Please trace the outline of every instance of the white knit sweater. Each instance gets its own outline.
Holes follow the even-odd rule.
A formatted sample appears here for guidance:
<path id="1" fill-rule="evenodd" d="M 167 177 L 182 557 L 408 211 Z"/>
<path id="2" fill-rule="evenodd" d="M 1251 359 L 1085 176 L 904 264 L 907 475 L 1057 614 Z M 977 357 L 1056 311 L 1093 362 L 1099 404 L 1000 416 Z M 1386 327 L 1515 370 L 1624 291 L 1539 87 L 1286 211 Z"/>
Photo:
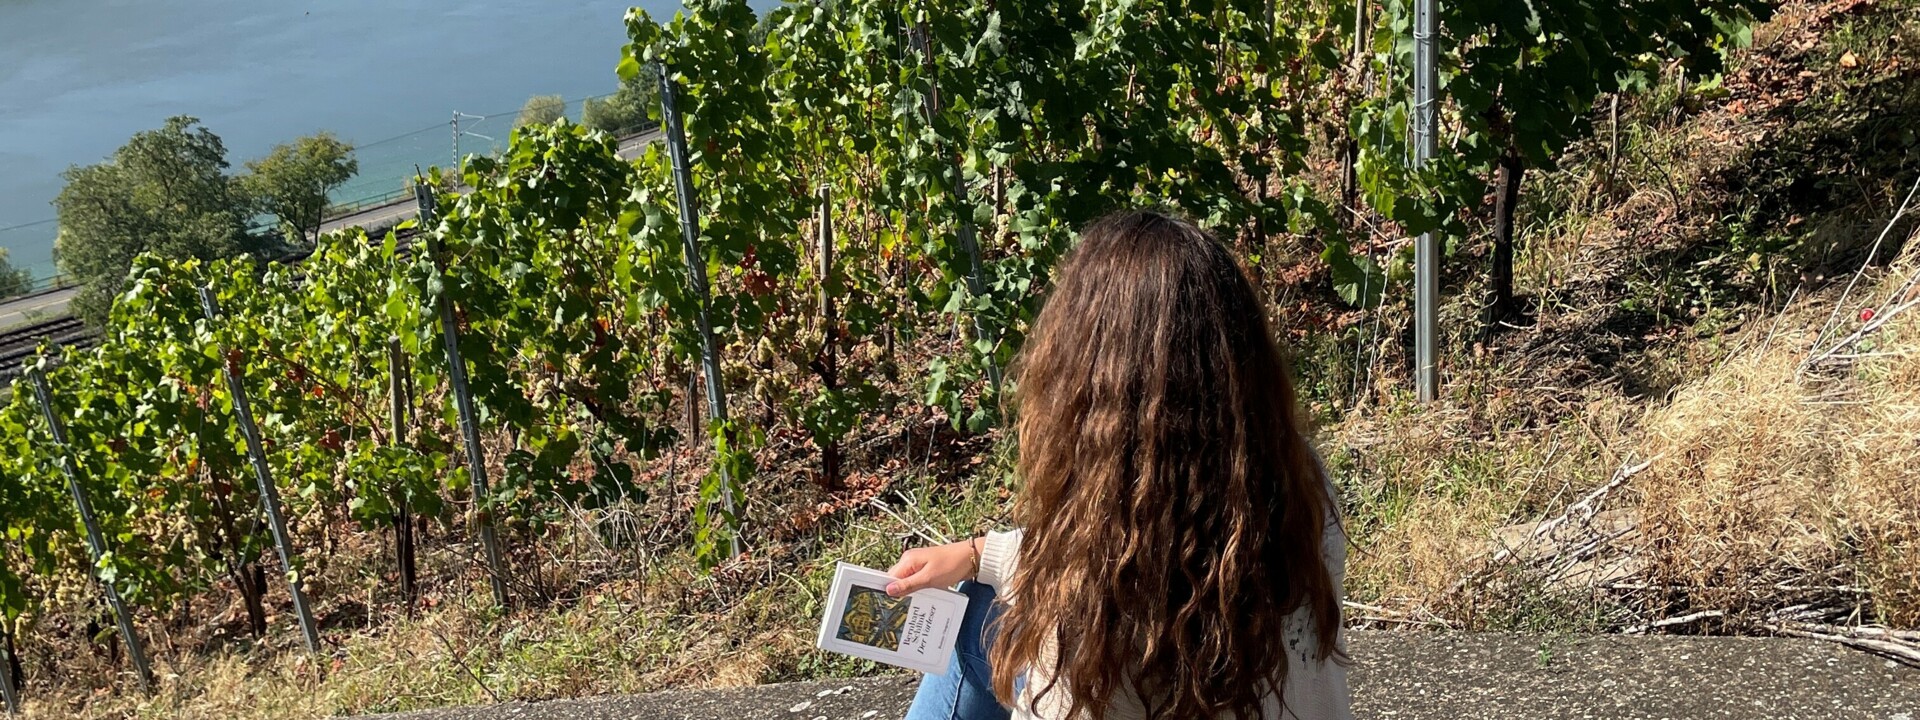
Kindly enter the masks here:
<path id="1" fill-rule="evenodd" d="M 1314 651 L 1317 646 L 1308 609 L 1302 608 L 1288 618 L 1288 646 L 1274 651 L 1291 653 L 1285 685 L 1285 708 L 1280 708 L 1280 699 L 1269 694 L 1262 717 L 1271 720 L 1352 720 L 1346 668 L 1334 660 L 1319 661 Z M 1022 530 L 1006 532 L 988 532 L 981 557 L 979 581 L 995 588 L 1004 602 L 1016 601 L 1007 588 L 1017 566 Z M 1346 557 L 1346 538 L 1338 522 L 1329 522 L 1324 541 L 1325 560 L 1337 592 L 1343 584 Z M 1057 689 L 1040 700 L 1039 715 L 1029 711 L 1030 702 L 1023 695 L 1013 709 L 1014 720 L 1067 720 L 1064 694 Z M 1116 698 L 1112 720 L 1144 719 L 1146 713 L 1136 696 Z M 1048 679 L 1036 668 L 1025 684 L 1030 689 L 1045 687 Z M 1344 651 L 1344 635 L 1338 641 Z"/>

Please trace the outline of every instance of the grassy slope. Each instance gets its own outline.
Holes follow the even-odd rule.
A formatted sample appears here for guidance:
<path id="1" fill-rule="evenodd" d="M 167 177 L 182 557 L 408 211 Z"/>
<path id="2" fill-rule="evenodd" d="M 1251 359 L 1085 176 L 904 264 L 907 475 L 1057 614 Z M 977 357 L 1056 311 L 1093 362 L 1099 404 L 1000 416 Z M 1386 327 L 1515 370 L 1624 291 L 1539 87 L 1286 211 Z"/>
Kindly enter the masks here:
<path id="1" fill-rule="evenodd" d="M 1915 400 L 1888 382 L 1909 372 L 1915 345 L 1894 326 L 1877 338 L 1879 356 L 1825 380 L 1794 376 L 1851 271 L 1858 267 L 1912 180 L 1914 138 L 1907 127 L 1920 111 L 1911 66 L 1918 24 L 1911 3 L 1786 6 L 1722 83 L 1683 89 L 1677 77 L 1619 108 L 1618 136 L 1604 112 L 1596 136 L 1534 190 L 1525 277 L 1537 309 L 1532 327 L 1495 335 L 1458 361 L 1450 402 L 1431 411 L 1398 403 L 1329 428 L 1364 550 L 1355 556 L 1350 590 L 1385 609 L 1372 617 L 1464 628 L 1618 629 L 1701 610 L 1747 610 L 1835 600 L 1819 591 L 1784 593 L 1771 585 L 1867 588 L 1846 594 L 1858 617 L 1912 624 L 1916 610 L 1911 574 L 1902 579 L 1888 562 L 1914 556 L 1914 496 L 1901 496 L 1897 463 L 1910 458 L 1914 435 L 1896 422 Z M 1657 458 L 1594 508 L 1601 517 L 1534 538 L 1536 523 L 1648 457 Z M 1855 329 L 1862 300 L 1857 292 L 1843 314 L 1842 333 Z M 1895 225 L 1882 264 L 1913 228 L 1910 218 Z M 1912 273 L 1912 247 L 1905 266 L 1874 269 L 1868 287 L 1883 273 Z M 1714 627 L 1753 629 L 1748 620 L 1729 620 Z M 1489 562 L 1504 549 L 1513 561 Z"/>
<path id="2" fill-rule="evenodd" d="M 1674 79 L 1598 113 L 1597 133 L 1556 171 L 1531 174 L 1519 282 L 1533 309 L 1524 327 L 1455 338 L 1446 402 L 1421 408 L 1404 397 L 1401 309 L 1346 320 L 1349 332 L 1304 343 L 1309 379 L 1325 404 L 1322 436 L 1343 489 L 1356 546 L 1349 577 L 1353 621 L 1380 625 L 1561 631 L 1617 630 L 1707 609 L 1725 614 L 1666 630 L 1764 632 L 1769 612 L 1792 604 L 1839 603 L 1837 612 L 1909 626 L 1919 623 L 1920 498 L 1903 473 L 1920 463 L 1920 313 L 1910 313 L 1860 347 L 1875 355 L 1796 379 L 1795 372 L 1850 273 L 1912 176 L 1916 19 L 1911 2 L 1791 5 L 1761 31 L 1723 84 Z M 363 559 L 329 568 L 332 655 L 316 664 L 294 648 L 188 636 L 160 653 L 164 689 L 152 698 L 92 692 L 113 666 L 107 657 L 59 657 L 58 687 L 33 688 L 35 716 L 294 717 L 868 673 L 876 666 L 810 650 L 817 595 L 836 559 L 884 566 L 914 534 L 957 536 L 995 522 L 1009 498 L 1004 440 L 942 434 L 939 419 L 911 409 L 872 428 L 849 489 L 828 495 L 807 490 L 801 456 L 777 437 L 764 462 L 770 484 L 794 489 L 756 498 L 752 513 L 772 530 L 751 557 L 707 574 L 680 549 L 686 528 L 652 524 L 649 515 L 587 514 L 549 530 L 523 565 L 553 599 L 503 619 L 484 608 L 486 593 L 463 556 L 430 539 L 421 554 L 429 607 L 406 619 L 382 601 L 381 546 L 345 547 L 341 555 Z M 1592 518 L 1533 537 L 1539 524 L 1647 457 L 1653 462 L 1592 505 Z M 1870 271 L 1864 286 L 1877 299 L 1920 264 L 1920 244 L 1902 243 L 1904 261 Z M 1456 263 L 1462 298 L 1476 297 L 1473 256 Z M 1475 311 L 1463 300 L 1445 315 L 1468 329 Z M 1358 351 L 1374 373 L 1340 375 Z M 1856 328 L 1859 300 L 1848 300 L 1842 330 Z"/>

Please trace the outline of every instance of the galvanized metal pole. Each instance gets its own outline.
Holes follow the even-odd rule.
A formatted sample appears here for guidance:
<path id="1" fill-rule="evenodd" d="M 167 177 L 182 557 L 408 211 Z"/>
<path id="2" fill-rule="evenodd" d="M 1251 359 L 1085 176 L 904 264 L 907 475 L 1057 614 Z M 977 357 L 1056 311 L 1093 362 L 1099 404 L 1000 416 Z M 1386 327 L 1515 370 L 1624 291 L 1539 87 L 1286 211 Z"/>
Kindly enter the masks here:
<path id="1" fill-rule="evenodd" d="M 452 303 L 445 294 L 445 270 L 442 264 L 442 239 L 432 228 L 437 216 L 432 186 L 416 182 L 415 187 L 420 226 L 429 241 L 429 249 L 437 272 L 441 273 L 443 291 L 437 303 L 445 350 L 449 366 L 449 383 L 454 396 L 463 434 L 475 507 L 482 507 L 490 493 L 486 466 L 464 362 L 459 351 L 458 327 Z M 507 575 L 501 559 L 491 514 L 481 511 L 476 523 L 488 569 L 489 580 L 497 605 L 503 609 L 510 607 L 505 579 Z"/>
<path id="2" fill-rule="evenodd" d="M 833 358 L 835 332 L 835 310 L 829 283 L 834 267 L 834 245 L 831 202 L 831 186 L 823 185 L 817 189 L 818 203 L 818 263 L 817 276 L 819 285 L 818 292 L 818 302 L 827 341 L 825 349 L 830 366 Z"/>
<path id="3" fill-rule="evenodd" d="M 664 130 L 677 188 L 678 209 L 683 239 L 683 248 L 690 288 L 698 304 L 697 320 L 702 341 L 702 353 L 710 421 L 726 422 L 728 414 L 717 344 L 712 331 L 709 312 L 710 299 L 706 273 L 706 260 L 698 245 L 699 232 L 685 131 L 677 105 L 677 85 L 673 82 L 669 68 L 661 63 L 659 71 Z M 740 522 L 734 500 L 734 481 L 729 472 L 721 467 L 721 496 L 729 527 L 729 556 L 737 556 L 742 552 L 739 538 Z"/>
<path id="4" fill-rule="evenodd" d="M 294 609 L 309 653 L 318 654 L 321 650 L 317 626 L 308 606 L 294 564 L 295 558 L 277 490 L 250 405 L 250 398 L 243 383 L 244 369 L 235 358 L 229 356 L 223 364 L 223 371 L 232 400 L 236 419 L 243 436 L 284 574 L 288 583 Z M 222 316 L 222 310 L 210 286 L 202 286 L 199 291 L 203 311 L 209 321 L 218 321 Z"/>
<path id="5" fill-rule="evenodd" d="M 969 203 L 965 175 L 961 161 L 956 157 L 954 164 L 955 202 L 962 216 L 956 233 L 970 264 L 967 280 L 969 294 L 976 298 L 984 296 L 986 291 L 982 277 L 984 271 Z M 997 393 L 1001 389 L 1003 380 L 1001 370 L 991 348 L 985 358 L 986 368 L 990 384 Z M 976 341 L 996 337 L 1000 333 L 990 333 L 987 324 L 979 313 L 974 313 L 973 320 Z"/>
<path id="6" fill-rule="evenodd" d="M 1438 321 L 1440 245 L 1436 233 L 1430 230 L 1419 237 L 1416 244 L 1415 293 L 1415 377 L 1418 399 L 1422 402 L 1433 402 L 1439 396 L 1438 349 Z M 1414 63 L 1414 159 L 1416 166 L 1425 167 L 1437 149 L 1437 104 L 1435 100 L 1436 70 L 1436 0 L 1416 0 L 1413 34 L 1415 42 Z"/>
<path id="7" fill-rule="evenodd" d="M 976 237 L 962 157 L 955 153 L 953 160 L 954 201 L 958 216 L 956 236 L 970 265 L 966 279 L 969 295 L 978 298 L 985 294 L 983 265 Z M 924 70 L 931 76 L 937 68 L 934 59 L 931 36 L 923 22 L 920 35 Z M 930 124 L 944 106 L 936 80 L 926 101 L 927 120 Z M 985 359 L 989 382 L 996 392 L 1002 388 L 1002 373 L 996 359 L 990 353 Z M 972 318 L 976 341 L 1005 334 L 989 332 L 987 325 L 980 315 L 975 313 Z"/>
<path id="8" fill-rule="evenodd" d="M 67 477 L 77 512 L 86 530 L 91 557 L 96 567 L 90 574 L 99 583 L 108 602 L 115 613 L 119 630 L 128 649 L 128 655 L 143 691 L 151 692 L 153 680 L 152 672 L 142 645 L 138 638 L 130 612 L 112 583 L 100 578 L 97 567 L 107 552 L 104 536 L 97 523 L 82 485 L 66 439 L 64 428 L 52 403 L 50 387 L 42 369 L 35 367 L 28 371 L 35 386 L 36 396 L 46 418 L 54 444 L 59 448 L 61 469 Z"/>

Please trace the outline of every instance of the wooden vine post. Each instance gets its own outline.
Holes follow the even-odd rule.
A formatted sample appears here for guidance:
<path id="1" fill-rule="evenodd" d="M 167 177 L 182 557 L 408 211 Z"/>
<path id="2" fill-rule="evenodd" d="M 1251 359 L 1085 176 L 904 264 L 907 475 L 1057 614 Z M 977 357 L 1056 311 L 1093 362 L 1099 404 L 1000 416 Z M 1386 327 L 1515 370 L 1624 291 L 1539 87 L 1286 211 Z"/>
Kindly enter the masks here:
<path id="1" fill-rule="evenodd" d="M 250 405 L 250 397 L 243 383 L 244 369 L 239 351 L 221 347 L 224 358 L 223 371 L 232 401 L 237 423 L 242 433 L 274 541 L 290 591 L 293 606 L 308 652 L 318 654 L 321 650 L 317 627 L 302 589 L 302 581 L 294 562 L 297 555 L 293 551 L 279 496 Z M 203 310 L 209 322 L 218 322 L 222 316 L 222 310 L 210 286 L 203 286 L 198 290 Z"/>
<path id="2" fill-rule="evenodd" d="M 669 68 L 663 63 L 658 66 L 664 131 L 675 180 L 684 254 L 690 289 L 698 305 L 697 322 L 701 339 L 709 422 L 726 424 L 728 414 L 718 349 L 710 319 L 710 300 L 705 258 L 698 245 L 699 232 L 685 131 L 677 104 L 678 91 Z M 740 524 L 734 500 L 734 481 L 726 464 L 720 466 L 721 496 L 728 531 L 729 557 L 737 557 L 741 551 L 739 536 Z"/>
<path id="3" fill-rule="evenodd" d="M 403 491 L 395 493 L 393 519 L 395 549 L 401 592 L 407 612 L 410 616 L 418 599 L 413 524 L 409 498 Z M 392 430 L 391 441 L 395 448 L 405 447 L 407 440 L 407 429 L 411 420 L 409 368 L 398 336 L 389 338 L 387 348 L 390 379 L 389 413 Z"/>
<path id="4" fill-rule="evenodd" d="M 116 617 L 119 631 L 128 650 L 128 654 L 143 692 L 151 692 L 153 684 L 152 672 L 146 655 L 136 632 L 130 612 L 113 584 L 100 576 L 98 566 L 108 552 L 105 541 L 79 477 L 66 437 L 64 428 L 53 405 L 51 390 L 42 368 L 34 367 L 29 370 L 38 401 L 48 422 L 50 434 L 54 444 L 59 450 L 59 461 L 62 472 L 66 475 L 77 512 L 87 533 L 89 549 L 94 568 L 90 574 L 99 584 Z"/>
<path id="5" fill-rule="evenodd" d="M 823 185 L 818 190 L 819 202 L 817 272 L 819 288 L 818 299 L 823 331 L 823 343 L 817 371 L 827 392 L 837 392 L 839 388 L 838 369 L 839 323 L 832 290 L 832 279 L 834 275 L 834 239 L 830 186 Z M 822 486 L 829 488 L 839 488 L 842 477 L 840 449 L 836 438 L 827 438 L 822 443 Z"/>
<path id="6" fill-rule="evenodd" d="M 420 225 L 429 242 L 429 251 L 442 282 L 442 293 L 437 300 L 439 319 L 449 367 L 449 383 L 454 396 L 463 435 L 476 514 L 475 523 L 482 546 L 492 592 L 497 606 L 504 610 L 510 607 L 506 579 L 507 575 L 501 559 L 492 517 L 485 507 L 490 493 L 485 459 L 465 365 L 459 350 L 458 326 L 452 300 L 448 297 L 442 237 L 433 228 L 437 216 L 433 190 L 426 182 L 416 182 L 415 189 Z"/>

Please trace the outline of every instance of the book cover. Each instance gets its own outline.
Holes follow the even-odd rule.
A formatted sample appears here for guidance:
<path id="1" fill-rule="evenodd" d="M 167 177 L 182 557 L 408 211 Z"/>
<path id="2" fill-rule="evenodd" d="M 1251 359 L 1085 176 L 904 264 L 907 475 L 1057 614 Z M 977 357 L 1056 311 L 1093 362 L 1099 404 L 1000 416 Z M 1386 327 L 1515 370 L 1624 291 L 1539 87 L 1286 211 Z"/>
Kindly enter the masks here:
<path id="1" fill-rule="evenodd" d="M 931 674 L 945 674 L 959 633 L 968 598 L 959 593 L 941 589 L 925 589 L 897 599 L 888 596 L 884 589 L 893 579 L 881 571 L 839 562 L 830 590 L 816 646 L 822 649 Z"/>

